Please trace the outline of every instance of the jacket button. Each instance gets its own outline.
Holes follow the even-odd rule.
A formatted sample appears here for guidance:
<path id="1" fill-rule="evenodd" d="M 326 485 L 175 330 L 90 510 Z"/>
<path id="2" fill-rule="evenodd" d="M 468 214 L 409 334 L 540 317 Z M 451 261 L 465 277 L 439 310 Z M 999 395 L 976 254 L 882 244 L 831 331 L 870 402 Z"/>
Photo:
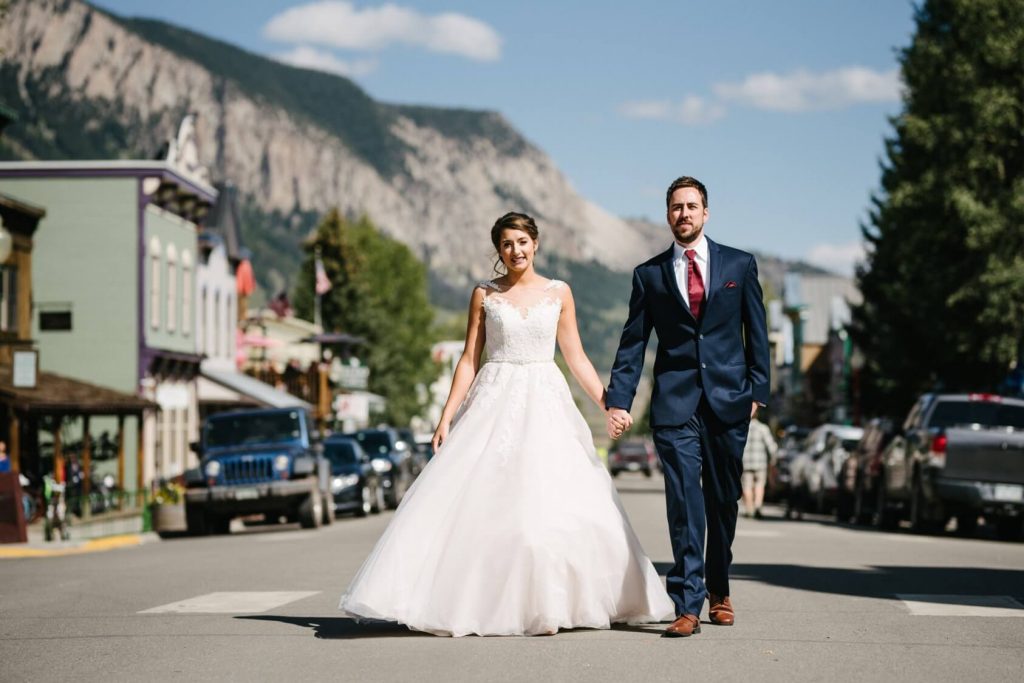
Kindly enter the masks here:
<path id="1" fill-rule="evenodd" d="M 699 339 L 702 340 L 704 339 L 704 335 L 703 334 L 699 334 Z"/>
<path id="2" fill-rule="evenodd" d="M 701 365 L 702 369 L 706 369 L 706 363 L 703 363 L 702 361 Z"/>

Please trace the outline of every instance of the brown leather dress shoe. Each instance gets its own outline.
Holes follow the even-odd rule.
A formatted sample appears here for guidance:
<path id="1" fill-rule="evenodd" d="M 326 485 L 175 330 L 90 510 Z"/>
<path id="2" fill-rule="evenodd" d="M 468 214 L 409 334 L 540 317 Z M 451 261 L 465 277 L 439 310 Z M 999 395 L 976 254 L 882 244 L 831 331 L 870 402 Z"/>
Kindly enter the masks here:
<path id="1" fill-rule="evenodd" d="M 735 617 L 729 596 L 719 596 L 709 593 L 708 597 L 710 605 L 709 610 L 710 621 L 715 625 L 730 626 L 734 624 Z"/>
<path id="2" fill-rule="evenodd" d="M 687 637 L 701 632 L 699 616 L 690 614 L 684 614 L 676 619 L 673 623 L 669 625 L 661 637 Z"/>

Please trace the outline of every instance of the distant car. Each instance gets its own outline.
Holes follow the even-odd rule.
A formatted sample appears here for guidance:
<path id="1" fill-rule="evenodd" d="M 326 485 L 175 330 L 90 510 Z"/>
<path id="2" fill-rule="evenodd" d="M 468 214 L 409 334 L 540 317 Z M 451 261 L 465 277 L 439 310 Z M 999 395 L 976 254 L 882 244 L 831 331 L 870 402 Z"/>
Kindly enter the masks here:
<path id="1" fill-rule="evenodd" d="M 630 440 L 617 442 L 608 453 L 608 469 L 614 478 L 624 471 L 635 472 L 641 472 L 647 477 L 651 477 L 657 461 L 657 457 L 651 444 L 642 440 Z"/>
<path id="2" fill-rule="evenodd" d="M 795 454 L 788 458 L 787 517 L 800 516 L 805 512 L 829 505 L 835 493 L 836 473 L 850 450 L 855 447 L 864 432 L 861 428 L 827 423 L 814 428 L 803 441 Z M 827 460 L 819 462 L 827 454 Z"/>
<path id="3" fill-rule="evenodd" d="M 382 511 L 386 505 L 385 497 L 380 475 L 374 469 L 370 458 L 354 438 L 336 435 L 324 440 L 324 454 L 331 466 L 331 488 L 336 513 L 352 512 L 361 517 Z"/>
<path id="4" fill-rule="evenodd" d="M 872 520 L 877 494 L 876 486 L 882 466 L 883 452 L 892 440 L 896 432 L 896 424 L 889 418 L 874 418 L 865 425 L 863 436 L 845 463 L 839 479 L 839 487 L 836 508 L 836 520 L 842 522 L 851 521 L 856 524 L 867 524 Z"/>
<path id="5" fill-rule="evenodd" d="M 807 427 L 792 425 L 785 429 L 776 456 L 769 465 L 768 478 L 765 495 L 765 500 L 778 500 L 787 498 L 790 492 L 791 482 L 791 475 L 790 466 L 793 460 L 800 452 L 800 448 L 810 431 Z"/>
<path id="6" fill-rule="evenodd" d="M 395 429 L 388 427 L 361 430 L 349 435 L 356 439 L 371 459 L 371 465 L 381 477 L 387 507 L 393 509 L 397 508 L 414 478 L 409 445 L 401 439 Z"/>
<path id="7" fill-rule="evenodd" d="M 418 448 L 414 434 L 411 429 L 405 428 L 397 428 L 395 431 L 400 440 L 399 447 L 403 447 L 408 450 L 410 461 L 410 467 L 413 478 L 417 477 L 425 466 L 428 460 L 423 450 Z"/>
<path id="8" fill-rule="evenodd" d="M 829 514 L 837 502 L 840 476 L 846 461 L 857 446 L 863 436 L 864 428 L 852 426 L 837 426 L 827 431 L 823 450 L 813 456 L 813 462 L 809 463 L 806 470 L 805 484 L 807 489 L 807 499 L 817 513 Z"/>

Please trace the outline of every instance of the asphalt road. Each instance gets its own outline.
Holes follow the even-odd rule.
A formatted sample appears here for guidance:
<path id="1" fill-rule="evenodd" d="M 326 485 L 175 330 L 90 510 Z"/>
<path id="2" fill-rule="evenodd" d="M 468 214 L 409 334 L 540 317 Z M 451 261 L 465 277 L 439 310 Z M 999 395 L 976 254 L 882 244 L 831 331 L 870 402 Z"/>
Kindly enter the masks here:
<path id="1" fill-rule="evenodd" d="M 291 527 L 252 527 L 225 537 L 155 540 L 139 546 L 71 556 L 0 560 L 0 680 L 377 680 L 558 681 L 651 680 L 922 680 L 1024 680 L 1024 544 L 981 539 L 914 536 L 907 532 L 885 533 L 830 524 L 825 520 L 783 521 L 776 510 L 768 520 L 740 520 L 735 547 L 733 594 L 738 619 L 734 627 L 703 626 L 703 633 L 688 639 L 661 639 L 659 627 L 616 627 L 609 631 L 581 630 L 534 638 L 443 638 L 410 632 L 398 626 L 359 626 L 336 612 L 337 599 L 392 515 L 340 519 L 333 527 L 313 532 Z M 618 482 L 624 503 L 643 544 L 663 575 L 670 557 L 660 480 L 625 474 Z"/>

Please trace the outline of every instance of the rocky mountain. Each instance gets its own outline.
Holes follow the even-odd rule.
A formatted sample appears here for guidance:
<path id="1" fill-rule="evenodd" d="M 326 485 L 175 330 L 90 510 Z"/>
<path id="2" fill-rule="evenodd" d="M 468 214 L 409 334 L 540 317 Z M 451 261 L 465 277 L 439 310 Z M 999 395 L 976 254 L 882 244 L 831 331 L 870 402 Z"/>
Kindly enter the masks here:
<path id="1" fill-rule="evenodd" d="M 339 76 L 288 66 L 185 29 L 155 21 L 116 17 L 79 0 L 14 0 L 0 27 L 0 100 L 16 112 L 20 120 L 5 131 L 0 157 L 10 159 L 87 158 L 149 158 L 174 132 L 184 113 L 196 111 L 200 152 L 215 179 L 231 179 L 245 199 L 246 238 L 255 255 L 258 276 L 266 289 L 284 287 L 297 268 L 300 242 L 321 212 L 335 205 L 350 215 L 367 214 L 387 234 L 404 242 L 427 263 L 438 284 L 458 288 L 490 272 L 489 226 L 507 210 L 522 210 L 537 216 L 546 249 L 571 262 L 593 262 L 615 271 L 627 269 L 652 251 L 651 234 L 614 216 L 579 195 L 546 154 L 523 137 L 499 113 L 387 104 L 375 101 L 351 81 Z"/>

